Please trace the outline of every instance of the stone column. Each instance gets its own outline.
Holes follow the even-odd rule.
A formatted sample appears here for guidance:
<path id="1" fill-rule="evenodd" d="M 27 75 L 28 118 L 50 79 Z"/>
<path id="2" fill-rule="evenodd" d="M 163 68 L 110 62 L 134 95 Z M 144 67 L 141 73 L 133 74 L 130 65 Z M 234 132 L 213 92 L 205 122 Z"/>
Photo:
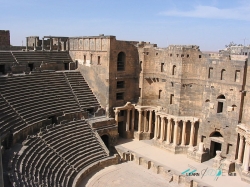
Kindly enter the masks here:
<path id="1" fill-rule="evenodd" d="M 59 38 L 57 38 L 57 42 L 58 42 L 57 46 L 57 50 L 58 52 L 60 48 L 59 47 Z"/>
<path id="2" fill-rule="evenodd" d="M 171 118 L 169 118 L 168 121 L 167 128 L 167 132 L 166 143 L 169 144 L 170 144 L 171 140 Z"/>
<path id="3" fill-rule="evenodd" d="M 154 134 L 154 138 L 156 141 L 157 137 L 157 133 L 158 129 L 157 131 L 158 126 L 157 128 L 158 120 L 158 116 L 159 115 L 155 114 L 155 123 Z"/>
<path id="4" fill-rule="evenodd" d="M 245 150 L 244 155 L 243 166 L 242 164 L 243 168 L 243 172 L 248 173 L 249 169 L 249 160 L 250 150 L 249 145 L 250 147 L 249 143 L 250 144 L 247 140 L 245 143 Z"/>
<path id="5" fill-rule="evenodd" d="M 135 113 L 135 109 L 133 107 L 132 112 L 132 118 L 131 131 L 134 131 L 134 121 Z"/>
<path id="6" fill-rule="evenodd" d="M 54 39 L 50 38 L 50 51 L 52 51 L 53 47 L 52 49 L 53 45 L 53 40 Z"/>
<path id="7" fill-rule="evenodd" d="M 138 127 L 138 133 L 141 133 L 141 125 L 142 111 L 140 110 L 138 110 L 139 114 Z"/>
<path id="8" fill-rule="evenodd" d="M 127 133 L 128 132 L 130 128 L 130 113 L 131 109 L 128 109 L 127 111 L 127 115 L 126 128 Z"/>
<path id="9" fill-rule="evenodd" d="M 174 130 L 174 134 L 173 145 L 176 146 L 177 144 L 178 128 L 179 122 L 178 120 L 173 120 L 175 121 Z"/>
<path id="10" fill-rule="evenodd" d="M 161 119 L 161 138 L 160 136 L 161 141 L 164 141 L 165 127 L 164 116 L 162 116 Z"/>
<path id="11" fill-rule="evenodd" d="M 185 146 L 186 142 L 186 123 L 188 122 L 184 121 L 183 122 L 182 135 L 182 137 L 181 146 Z"/>
<path id="12" fill-rule="evenodd" d="M 144 113 L 144 132 L 147 132 L 148 131 L 147 122 L 147 110 L 145 110 Z"/>
<path id="13" fill-rule="evenodd" d="M 237 163 L 240 164 L 242 163 L 242 159 L 243 151 L 244 147 L 243 146 L 244 136 L 242 135 L 240 135 L 240 140 L 238 152 L 238 156 Z"/>
<path id="14" fill-rule="evenodd" d="M 42 51 L 44 51 L 44 36 L 42 39 Z"/>
<path id="15" fill-rule="evenodd" d="M 194 139 L 194 126 L 195 122 L 193 120 L 191 123 L 191 127 L 190 138 L 189 147 L 193 147 Z"/>
<path id="16" fill-rule="evenodd" d="M 28 51 L 28 37 L 26 37 L 26 51 Z"/>
<path id="17" fill-rule="evenodd" d="M 161 132 L 161 128 L 160 123 L 161 125 L 161 119 L 159 115 L 158 119 L 157 128 L 157 138 L 161 139 L 160 138 Z"/>
<path id="18" fill-rule="evenodd" d="M 115 116 L 116 126 L 118 126 L 118 115 L 120 111 L 116 109 L 115 112 Z"/>
<path id="19" fill-rule="evenodd" d="M 38 38 L 34 37 L 34 51 L 36 51 L 36 43 L 37 39 Z"/>
<path id="20" fill-rule="evenodd" d="M 148 132 L 151 133 L 152 133 L 152 111 L 150 111 L 149 120 L 149 127 Z"/>

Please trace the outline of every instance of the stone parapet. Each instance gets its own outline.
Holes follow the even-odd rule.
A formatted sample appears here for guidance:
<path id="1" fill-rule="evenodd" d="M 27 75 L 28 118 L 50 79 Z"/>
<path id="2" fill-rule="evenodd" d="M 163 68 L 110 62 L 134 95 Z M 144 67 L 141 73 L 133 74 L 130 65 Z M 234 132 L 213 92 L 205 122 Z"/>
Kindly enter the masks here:
<path id="1" fill-rule="evenodd" d="M 209 187 L 210 186 L 199 181 L 196 181 L 192 179 L 187 176 L 181 175 L 181 173 L 171 168 L 164 166 L 163 165 L 144 156 L 130 151 L 124 148 L 118 147 L 120 148 L 116 147 L 117 151 L 121 158 L 121 160 L 122 162 L 133 161 L 137 164 L 143 166 L 144 168 L 152 170 L 153 172 L 157 174 L 161 174 L 166 180 L 169 183 L 173 183 L 177 185 L 182 185 L 183 183 L 185 187 L 204 186 L 205 186 Z"/>

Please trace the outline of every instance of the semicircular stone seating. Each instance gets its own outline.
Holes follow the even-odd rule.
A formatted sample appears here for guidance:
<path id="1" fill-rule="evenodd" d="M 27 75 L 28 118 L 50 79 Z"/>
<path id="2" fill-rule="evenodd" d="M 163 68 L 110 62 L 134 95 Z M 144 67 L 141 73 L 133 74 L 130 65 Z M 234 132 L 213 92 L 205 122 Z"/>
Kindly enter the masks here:
<path id="1" fill-rule="evenodd" d="M 13 156 L 12 168 L 9 175 L 12 182 L 13 186 L 57 186 L 61 187 L 72 186 L 72 183 L 78 172 L 85 168 L 89 165 L 100 160 L 108 157 L 108 156 L 89 125 L 87 124 L 85 120 L 80 120 L 76 121 L 72 121 L 65 124 L 60 124 L 53 127 L 28 138 L 28 139 L 23 142 L 24 145 L 20 151 Z"/>

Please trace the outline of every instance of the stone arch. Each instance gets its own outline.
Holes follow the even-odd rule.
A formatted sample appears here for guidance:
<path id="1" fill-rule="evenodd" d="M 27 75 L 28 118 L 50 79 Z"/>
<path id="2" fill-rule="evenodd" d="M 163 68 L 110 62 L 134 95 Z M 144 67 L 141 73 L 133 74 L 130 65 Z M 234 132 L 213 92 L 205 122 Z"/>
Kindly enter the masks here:
<path id="1" fill-rule="evenodd" d="M 218 102 L 217 107 L 217 113 L 222 113 L 223 112 L 223 108 L 225 100 L 226 99 L 224 95 L 222 94 L 218 96 L 217 99 Z"/>
<path id="2" fill-rule="evenodd" d="M 221 72 L 221 78 L 220 76 L 221 80 L 225 80 L 225 74 L 226 70 L 224 69 L 222 69 Z"/>
<path id="3" fill-rule="evenodd" d="M 176 75 L 176 65 L 173 65 L 172 70 L 172 75 Z"/>
<path id="4" fill-rule="evenodd" d="M 117 58 L 117 71 L 124 71 L 125 69 L 126 55 L 124 52 L 119 52 Z"/>
<path id="5" fill-rule="evenodd" d="M 217 131 L 213 131 L 209 136 L 210 137 L 223 137 L 221 133 Z"/>

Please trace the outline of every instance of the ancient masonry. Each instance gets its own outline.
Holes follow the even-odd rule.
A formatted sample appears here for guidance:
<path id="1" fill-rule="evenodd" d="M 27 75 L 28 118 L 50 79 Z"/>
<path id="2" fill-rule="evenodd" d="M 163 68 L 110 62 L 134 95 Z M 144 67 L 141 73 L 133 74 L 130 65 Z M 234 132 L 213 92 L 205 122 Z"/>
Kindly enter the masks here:
<path id="1" fill-rule="evenodd" d="M 64 154 L 55 146 L 59 143 L 53 141 L 50 133 L 61 132 L 75 124 L 91 135 L 89 139 L 97 145 L 97 152 L 90 150 L 90 154 L 94 154 L 95 162 L 102 161 L 103 165 L 109 165 L 117 162 L 116 156 L 109 159 L 108 153 L 101 139 L 109 149 L 116 144 L 118 136 L 125 138 L 134 138 L 140 140 L 152 140 L 153 145 L 160 147 L 174 154 L 185 154 L 189 158 L 201 163 L 212 158 L 215 168 L 223 163 L 226 171 L 230 173 L 236 170 L 240 173 L 242 180 L 250 183 L 249 171 L 250 139 L 250 93 L 250 68 L 248 61 L 250 48 L 246 46 L 232 46 L 215 53 L 207 53 L 200 51 L 199 46 L 193 45 L 171 45 L 165 48 L 160 48 L 148 42 L 126 41 L 117 40 L 115 36 L 102 35 L 96 36 L 69 37 L 45 36 L 40 40 L 38 36 L 27 37 L 26 46 L 18 51 L 0 51 L 0 92 L 1 90 L 0 101 L 16 118 L 16 123 L 12 125 L 11 121 L 0 123 L 2 141 L 6 149 L 38 130 L 40 132 L 34 137 L 30 137 L 22 144 L 30 146 L 25 153 L 32 154 L 35 145 L 40 146 L 39 150 L 53 149 L 57 155 Z M 46 111 L 34 97 L 34 103 L 42 112 L 33 113 L 37 118 L 32 118 L 27 112 L 33 105 L 25 105 L 27 109 L 19 108 L 24 104 L 19 101 L 19 95 L 15 94 L 10 98 L 10 90 L 28 88 L 31 79 L 36 89 L 37 98 L 42 97 L 42 91 L 54 102 L 53 108 L 49 107 L 51 103 L 44 100 L 44 104 L 50 109 Z M 69 165 L 64 178 L 58 178 L 58 181 L 45 181 L 68 184 L 75 184 L 86 174 L 88 165 L 79 165 L 67 155 Z M 22 182 L 30 180 L 30 184 L 36 184 L 37 180 L 28 175 L 35 170 L 25 170 L 12 176 L 13 180 L 22 178 L 23 171 L 27 178 Z M 13 167 L 21 168 L 18 164 L 25 162 L 25 155 L 19 155 L 15 153 L 12 162 Z M 0 47 L 9 45 L 9 31 L 7 40 L 3 38 L 4 31 L 0 31 Z M 19 85 L 19 77 L 22 77 L 23 83 Z M 58 159 L 52 150 L 53 158 Z M 32 101 L 22 99 L 26 103 Z M 25 89 L 23 93 L 30 94 Z M 2 118 L 8 120 L 8 115 Z M 77 138 L 82 138 L 79 133 Z M 6 115 L 3 111 L 0 115 Z M 44 178 L 39 180 L 44 182 Z M 33 154 L 32 158 L 36 158 Z"/>
<path id="2" fill-rule="evenodd" d="M 10 48 L 10 32 L 7 30 L 0 30 L 0 50 L 7 50 L 5 49 L 9 50 Z"/>

